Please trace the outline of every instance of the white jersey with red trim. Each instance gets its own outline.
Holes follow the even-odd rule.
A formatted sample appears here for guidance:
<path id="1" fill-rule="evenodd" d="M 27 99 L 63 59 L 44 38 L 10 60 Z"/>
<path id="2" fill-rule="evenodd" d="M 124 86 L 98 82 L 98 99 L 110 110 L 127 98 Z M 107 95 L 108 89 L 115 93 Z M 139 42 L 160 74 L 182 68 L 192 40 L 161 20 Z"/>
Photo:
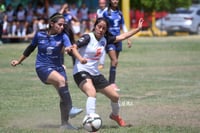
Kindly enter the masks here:
<path id="1" fill-rule="evenodd" d="M 97 40 L 93 33 L 89 33 L 89 38 L 88 35 L 86 40 L 86 36 L 84 39 L 84 36 L 79 39 L 78 41 L 81 45 L 81 46 L 77 44 L 79 48 L 78 50 L 80 54 L 82 57 L 87 59 L 87 63 L 82 65 L 78 59 L 76 59 L 74 67 L 73 74 L 76 74 L 78 72 L 85 71 L 91 74 L 92 75 L 99 75 L 100 73 L 98 69 L 99 60 L 102 55 L 102 54 L 105 49 L 105 47 L 107 43 L 107 41 L 105 37 L 103 37 L 99 40 Z"/>

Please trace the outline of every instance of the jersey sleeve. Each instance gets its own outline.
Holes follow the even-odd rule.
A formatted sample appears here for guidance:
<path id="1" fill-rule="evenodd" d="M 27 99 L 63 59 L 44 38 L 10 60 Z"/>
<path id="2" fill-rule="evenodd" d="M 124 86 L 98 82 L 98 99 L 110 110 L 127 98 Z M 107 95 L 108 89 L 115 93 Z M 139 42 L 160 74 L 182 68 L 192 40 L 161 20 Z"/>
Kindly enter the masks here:
<path id="1" fill-rule="evenodd" d="M 84 35 L 79 39 L 78 40 L 76 43 L 76 44 L 78 47 L 79 48 L 85 46 L 89 43 L 90 39 L 90 36 L 87 34 Z"/>
<path id="2" fill-rule="evenodd" d="M 38 39 L 40 35 L 39 34 L 41 33 L 37 32 L 34 36 L 30 44 L 32 46 L 37 46 L 38 44 Z"/>
<path id="3" fill-rule="evenodd" d="M 38 31 L 34 36 L 31 43 L 29 44 L 25 50 L 24 49 L 23 55 L 27 57 L 34 51 L 38 44 L 37 45 L 38 40 L 37 42 L 38 38 L 38 33 L 39 35 Z"/>
<path id="4" fill-rule="evenodd" d="M 71 46 L 71 43 L 69 38 L 67 34 L 63 34 L 63 43 L 64 47 L 67 47 Z"/>
<path id="5" fill-rule="evenodd" d="M 111 44 L 114 43 L 115 39 L 116 41 L 116 36 L 115 36 L 110 33 L 108 33 L 105 37 L 107 41 L 107 44 Z"/>
<path id="6" fill-rule="evenodd" d="M 119 13 L 121 17 L 121 23 L 120 21 L 121 25 L 122 25 L 126 24 L 125 23 L 123 15 L 121 11 L 119 11 Z"/>

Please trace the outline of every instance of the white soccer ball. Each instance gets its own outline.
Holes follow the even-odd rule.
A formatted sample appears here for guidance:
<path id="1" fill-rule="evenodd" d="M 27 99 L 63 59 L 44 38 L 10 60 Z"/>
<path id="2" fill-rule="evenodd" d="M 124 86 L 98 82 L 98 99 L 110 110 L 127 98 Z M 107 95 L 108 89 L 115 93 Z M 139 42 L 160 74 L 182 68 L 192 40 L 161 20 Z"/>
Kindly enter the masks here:
<path id="1" fill-rule="evenodd" d="M 88 131 L 89 132 L 95 132 L 99 130 L 102 126 L 102 122 L 101 118 L 98 114 L 94 113 L 93 113 L 86 115 L 84 118 L 82 124 L 83 122 L 83 125 L 84 129 Z"/>

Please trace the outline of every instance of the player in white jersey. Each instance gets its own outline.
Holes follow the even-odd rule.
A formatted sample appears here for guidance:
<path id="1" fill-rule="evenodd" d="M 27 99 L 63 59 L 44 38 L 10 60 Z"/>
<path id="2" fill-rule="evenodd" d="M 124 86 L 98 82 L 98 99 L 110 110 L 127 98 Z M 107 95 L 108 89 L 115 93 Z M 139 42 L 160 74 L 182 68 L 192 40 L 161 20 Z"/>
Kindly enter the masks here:
<path id="1" fill-rule="evenodd" d="M 98 68 L 99 59 L 100 59 L 105 48 L 108 43 L 115 43 L 119 41 L 121 41 L 130 37 L 136 33 L 139 32 L 142 27 L 143 20 L 142 17 L 139 21 L 137 29 L 133 29 L 128 32 L 115 36 L 109 34 L 108 29 L 109 25 L 106 19 L 104 18 L 98 18 L 95 23 L 94 26 L 93 32 L 84 35 L 78 40 L 76 44 L 73 45 L 71 49 L 73 54 L 76 58 L 76 60 L 73 71 L 74 79 L 77 85 L 87 96 L 88 97 L 86 103 L 86 114 L 95 113 L 96 105 L 96 92 L 99 92 L 103 94 L 108 97 L 111 101 L 111 105 L 112 111 L 110 115 L 110 118 L 118 123 L 118 125 L 123 127 L 127 125 L 126 124 L 125 122 L 119 115 L 120 106 L 119 105 L 119 94 L 115 91 L 113 87 L 110 83 L 100 72 Z"/>

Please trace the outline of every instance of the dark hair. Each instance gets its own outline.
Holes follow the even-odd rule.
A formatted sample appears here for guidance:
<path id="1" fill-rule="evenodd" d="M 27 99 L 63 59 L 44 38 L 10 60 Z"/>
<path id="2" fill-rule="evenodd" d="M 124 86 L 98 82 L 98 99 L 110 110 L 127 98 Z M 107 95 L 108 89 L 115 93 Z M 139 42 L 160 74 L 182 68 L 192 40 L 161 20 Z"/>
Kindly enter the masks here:
<path id="1" fill-rule="evenodd" d="M 94 24 L 94 28 L 95 28 L 97 24 L 98 24 L 102 21 L 104 21 L 106 24 L 107 28 L 105 34 L 105 36 L 110 35 L 109 31 L 108 30 L 109 26 L 109 22 L 107 21 L 108 20 L 102 17 L 99 18 L 98 17 Z M 94 29 L 92 30 L 94 31 Z"/>
<path id="2" fill-rule="evenodd" d="M 111 0 L 109 0 L 108 4 L 109 2 L 108 7 L 108 14 L 110 17 L 111 13 L 111 6 L 112 8 Z M 117 9 L 118 10 L 119 10 L 118 6 Z"/>
<path id="3" fill-rule="evenodd" d="M 61 17 L 62 18 L 64 19 L 64 16 L 62 14 L 58 13 L 54 13 L 51 17 L 50 15 L 49 21 L 51 22 L 55 22 L 54 23 L 58 21 Z"/>
<path id="4" fill-rule="evenodd" d="M 75 43 L 75 40 L 73 31 L 71 25 L 69 23 L 65 23 L 64 26 L 64 31 L 68 36 L 70 40 L 70 41 L 72 44 Z"/>
<path id="5" fill-rule="evenodd" d="M 56 23 L 59 19 L 63 18 L 64 20 L 64 16 L 62 14 L 58 13 L 54 13 L 53 15 L 49 17 L 49 22 L 51 22 Z M 51 25 L 49 23 L 49 29 L 51 29 Z"/>

